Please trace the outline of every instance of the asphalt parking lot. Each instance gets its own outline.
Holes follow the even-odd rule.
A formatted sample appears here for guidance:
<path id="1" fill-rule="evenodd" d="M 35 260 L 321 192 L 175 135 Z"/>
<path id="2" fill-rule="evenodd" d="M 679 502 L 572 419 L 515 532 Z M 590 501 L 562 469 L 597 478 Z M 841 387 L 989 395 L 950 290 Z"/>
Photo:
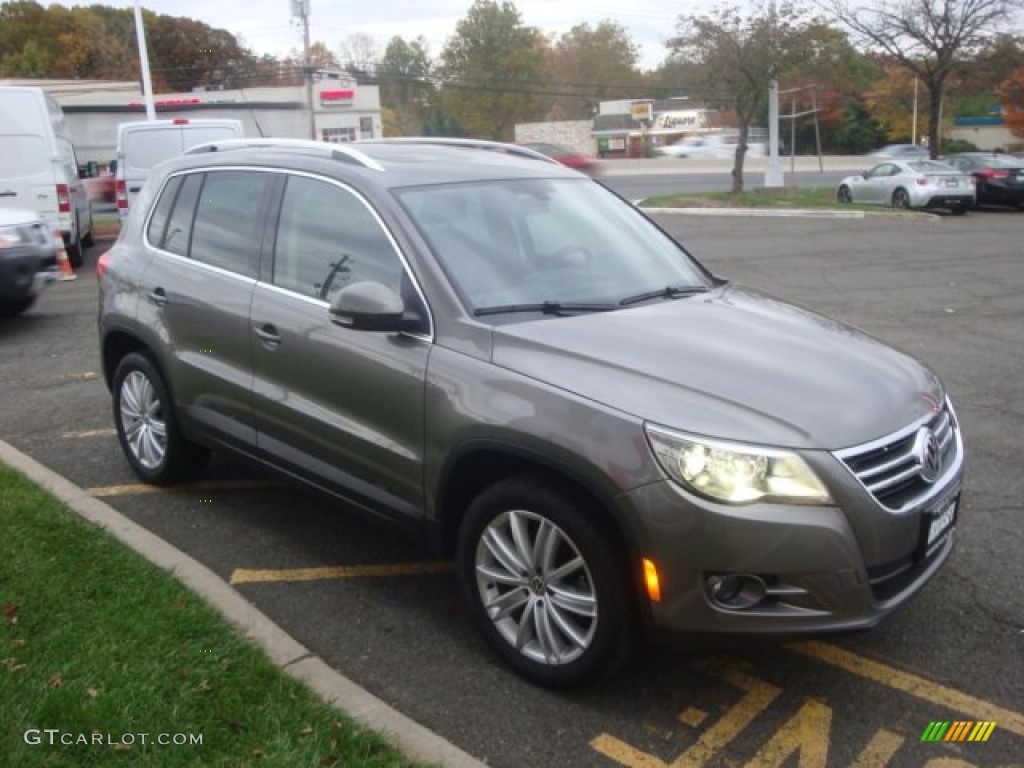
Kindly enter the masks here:
<path id="1" fill-rule="evenodd" d="M 863 328 L 923 359 L 942 375 L 957 406 L 970 457 L 956 553 L 919 597 L 874 631 L 850 637 L 787 641 L 697 642 L 685 649 L 647 648 L 628 673 L 594 688 L 567 694 L 544 691 L 521 682 L 491 656 L 469 621 L 448 564 L 435 561 L 424 549 L 240 460 L 215 458 L 201 483 L 162 492 L 138 485 L 119 451 L 97 358 L 95 262 L 105 243 L 90 251 L 78 281 L 56 285 L 26 314 L 0 325 L 0 436 L 204 563 L 314 652 L 357 683 L 491 766 L 676 766 L 929 766 L 933 768 L 1024 765 L 1024 717 L 1024 404 L 1024 213 L 994 210 L 934 219 L 779 219 L 668 215 L 658 219 L 716 273 Z M 932 722 L 995 723 L 987 741 L 921 741 Z"/>

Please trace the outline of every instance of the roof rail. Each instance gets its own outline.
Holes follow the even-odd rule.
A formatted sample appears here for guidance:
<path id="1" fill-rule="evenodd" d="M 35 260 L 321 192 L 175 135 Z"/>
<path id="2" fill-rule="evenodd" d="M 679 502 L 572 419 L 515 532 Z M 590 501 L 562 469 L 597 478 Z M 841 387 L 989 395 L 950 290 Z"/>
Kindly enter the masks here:
<path id="1" fill-rule="evenodd" d="M 257 148 L 274 149 L 298 149 L 316 153 L 345 162 L 359 165 L 377 171 L 385 171 L 384 167 L 372 158 L 347 144 L 322 142 L 309 140 L 282 138 L 244 138 L 211 142 L 195 146 L 187 150 L 185 154 L 196 154 Z"/>
<path id="2" fill-rule="evenodd" d="M 530 148 L 518 145 L 495 141 L 466 138 L 440 137 L 398 137 L 394 138 L 357 140 L 354 144 L 413 144 L 447 146 L 487 150 L 539 160 L 556 165 L 561 165 L 557 161 L 550 157 Z"/>

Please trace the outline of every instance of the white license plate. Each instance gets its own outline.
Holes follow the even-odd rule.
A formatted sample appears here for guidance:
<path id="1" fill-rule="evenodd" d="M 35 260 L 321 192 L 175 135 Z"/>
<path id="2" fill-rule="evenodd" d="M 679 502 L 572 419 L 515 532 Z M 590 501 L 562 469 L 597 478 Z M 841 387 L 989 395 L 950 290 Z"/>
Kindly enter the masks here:
<path id="1" fill-rule="evenodd" d="M 956 521 L 957 500 L 954 499 L 944 507 L 940 513 L 933 517 L 928 521 L 928 530 L 925 548 L 927 550 L 931 548 L 932 544 L 946 534 L 952 527 Z"/>
<path id="2" fill-rule="evenodd" d="M 945 186 L 950 187 L 955 187 L 959 186 L 958 180 L 954 179 L 946 179 L 945 182 Z"/>

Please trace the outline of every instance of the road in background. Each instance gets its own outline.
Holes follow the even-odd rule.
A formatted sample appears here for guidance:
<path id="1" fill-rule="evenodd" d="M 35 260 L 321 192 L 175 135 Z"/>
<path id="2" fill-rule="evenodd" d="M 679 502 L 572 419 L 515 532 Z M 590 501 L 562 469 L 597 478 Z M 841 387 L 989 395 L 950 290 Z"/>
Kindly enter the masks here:
<path id="1" fill-rule="evenodd" d="M 653 158 L 611 160 L 603 161 L 598 179 L 627 200 L 639 200 L 651 197 L 683 193 L 695 193 L 730 190 L 732 160 L 657 157 Z M 879 159 L 861 156 L 830 156 L 821 158 L 801 156 L 793 159 L 783 157 L 784 185 L 805 188 L 825 187 L 833 190 L 845 176 L 868 169 Z M 749 190 L 763 188 L 766 158 L 753 157 L 746 160 L 744 168 L 744 187 Z"/>

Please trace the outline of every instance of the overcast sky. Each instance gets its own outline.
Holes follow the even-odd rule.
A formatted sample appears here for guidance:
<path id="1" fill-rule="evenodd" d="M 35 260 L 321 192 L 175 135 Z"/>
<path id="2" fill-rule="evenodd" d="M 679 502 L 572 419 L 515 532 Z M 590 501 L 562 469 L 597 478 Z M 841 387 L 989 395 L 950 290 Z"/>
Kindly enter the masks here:
<path id="1" fill-rule="evenodd" d="M 333 51 L 351 34 L 361 32 L 375 39 L 381 51 L 394 35 L 411 40 L 422 34 L 427 40 L 431 55 L 437 57 L 459 20 L 465 16 L 473 0 L 310 0 L 311 41 L 323 41 Z M 654 68 L 663 60 L 667 52 L 663 42 L 674 34 L 676 21 L 681 11 L 692 11 L 710 3 L 687 1 L 649 0 L 516 0 L 514 4 L 526 25 L 557 36 L 578 24 L 586 22 L 593 26 L 604 20 L 611 20 L 624 27 L 641 51 L 641 68 Z M 283 55 L 302 46 L 301 25 L 291 18 L 291 0 L 142 0 L 142 8 L 162 14 L 192 18 L 216 28 L 224 28 L 239 37 L 258 54 Z M 61 0 L 64 5 L 89 4 L 69 1 Z"/>

